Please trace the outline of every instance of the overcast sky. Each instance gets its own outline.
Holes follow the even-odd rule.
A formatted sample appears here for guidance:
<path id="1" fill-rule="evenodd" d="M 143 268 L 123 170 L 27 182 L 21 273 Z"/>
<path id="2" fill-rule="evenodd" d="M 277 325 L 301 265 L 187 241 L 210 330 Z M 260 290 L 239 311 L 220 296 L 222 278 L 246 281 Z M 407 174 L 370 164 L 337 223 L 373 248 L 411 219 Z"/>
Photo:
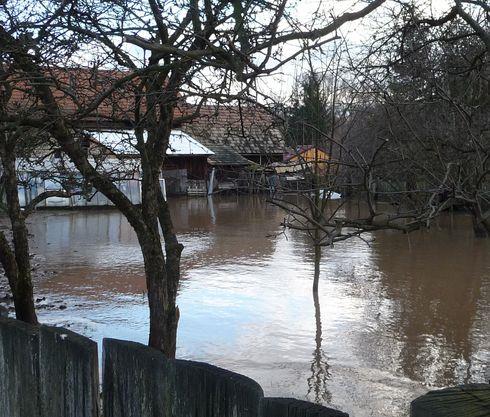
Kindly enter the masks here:
<path id="1" fill-rule="evenodd" d="M 337 46 L 342 43 L 349 45 L 349 50 L 353 53 L 362 48 L 362 46 L 371 42 L 374 31 L 390 18 L 386 15 L 389 9 L 397 6 L 398 2 L 391 0 L 387 0 L 385 4 L 363 19 L 343 26 L 338 33 L 340 39 L 324 46 L 321 53 L 315 53 L 318 68 L 324 67 L 329 62 Z M 347 11 L 357 11 L 366 6 L 367 2 L 358 0 L 291 0 L 292 16 L 301 22 L 304 29 L 321 26 L 320 22 L 326 24 L 336 17 Z M 290 96 L 295 78 L 305 70 L 305 64 L 298 59 L 285 65 L 273 75 L 257 81 L 257 89 L 277 100 L 283 100 Z M 452 7 L 454 0 L 414 0 L 425 9 L 427 15 L 440 16 Z M 299 42 L 290 42 L 283 46 L 283 58 L 292 54 L 300 47 Z M 136 57 L 143 58 L 143 51 L 138 47 L 125 43 L 124 48 Z M 93 58 L 93 50 L 82 51 L 80 62 L 88 66 Z"/>
<path id="2" fill-rule="evenodd" d="M 385 4 L 363 19 L 344 25 L 338 33 L 342 39 L 331 43 L 322 48 L 323 53 L 315 53 L 318 69 L 327 66 L 333 53 L 342 42 L 347 43 L 352 51 L 361 50 L 362 46 L 372 41 L 373 32 L 384 22 L 388 19 L 386 15 L 388 9 L 393 7 L 396 3 L 388 0 Z M 312 17 L 316 11 L 323 10 L 325 15 L 340 16 L 343 12 L 359 10 L 366 6 L 366 2 L 355 0 L 300 0 L 296 6 L 297 17 L 303 22 L 312 22 Z M 278 99 L 283 100 L 290 96 L 295 78 L 304 71 L 308 69 L 305 63 L 299 59 L 284 66 L 273 76 L 258 82 L 258 88 L 262 91 L 274 95 Z M 454 0 L 416 0 L 419 5 L 423 6 L 428 16 L 440 17 L 448 11 L 454 4 Z M 298 43 L 289 43 L 284 49 L 284 55 L 292 53 L 298 48 Z"/>

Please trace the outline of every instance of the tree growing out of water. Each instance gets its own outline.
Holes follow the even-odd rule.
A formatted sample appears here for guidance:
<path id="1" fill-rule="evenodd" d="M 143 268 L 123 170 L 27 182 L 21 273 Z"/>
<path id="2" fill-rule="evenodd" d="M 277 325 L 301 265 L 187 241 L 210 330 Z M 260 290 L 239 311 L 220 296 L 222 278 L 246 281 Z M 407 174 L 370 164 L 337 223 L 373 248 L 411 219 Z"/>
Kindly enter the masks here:
<path id="1" fill-rule="evenodd" d="M 373 44 L 366 47 L 358 59 L 346 48 L 340 71 L 324 53 L 314 60 L 307 56 L 310 69 L 306 76 L 311 80 L 328 79 L 328 88 L 317 83 L 318 93 L 312 94 L 304 87 L 301 99 L 294 97 L 289 121 L 297 122 L 300 114 L 301 129 L 315 132 L 311 145 L 322 150 L 328 149 L 327 156 L 319 162 L 317 150 L 312 163 L 298 153 L 300 171 L 307 181 L 300 195 L 300 202 L 276 195 L 271 201 L 288 212 L 284 227 L 306 232 L 315 248 L 315 269 L 319 268 L 321 248 L 352 238 L 362 239 L 377 230 L 392 229 L 406 233 L 430 226 L 431 220 L 444 210 L 454 207 L 465 207 L 472 214 L 475 233 L 479 236 L 489 236 L 490 201 L 489 188 L 488 65 L 487 35 L 483 33 L 485 13 L 466 14 L 461 1 L 440 19 L 424 19 L 414 5 L 404 5 L 392 12 L 393 18 L 373 36 Z M 303 143 L 301 130 L 286 123 L 287 133 L 297 138 L 290 143 Z M 340 201 L 330 201 L 333 191 L 351 198 Z M 316 116 L 331 111 L 331 125 L 326 129 L 325 119 Z M 310 97 L 316 97 L 317 109 L 308 112 Z M 314 291 L 318 290 L 318 274 L 315 270 Z M 319 163 L 327 167 L 318 175 Z M 312 71 L 314 61 L 321 70 Z M 325 91 L 331 91 L 329 99 L 325 100 Z M 475 6 L 484 7 L 479 1 Z"/>
<path id="2" fill-rule="evenodd" d="M 331 164 L 332 144 L 325 140 L 325 134 L 333 136 L 342 116 L 336 114 L 336 107 L 338 80 L 338 73 L 332 74 L 326 71 L 318 72 L 314 70 L 312 59 L 310 54 L 307 61 L 310 69 L 297 80 L 292 99 L 292 105 L 285 110 L 286 122 L 285 137 L 291 153 L 290 159 L 291 170 L 299 175 L 297 179 L 303 181 L 302 203 L 306 205 L 306 209 L 302 209 L 287 199 L 283 199 L 277 194 L 270 200 L 275 204 L 285 209 L 294 220 L 287 223 L 290 228 L 299 228 L 306 232 L 314 247 L 315 271 L 313 285 L 313 291 L 318 292 L 319 267 L 321 258 L 321 250 L 324 236 L 316 225 L 322 221 L 322 215 L 331 196 L 330 192 L 335 188 L 335 177 L 334 172 L 339 169 Z M 293 212 L 294 208 L 305 215 L 302 220 Z"/>
<path id="3" fill-rule="evenodd" d="M 392 155 L 398 154 L 404 162 L 404 169 L 393 171 L 390 177 L 391 186 L 385 181 L 386 192 L 410 192 L 410 202 L 420 201 L 421 194 L 440 187 L 440 197 L 446 207 L 465 210 L 472 215 L 475 236 L 490 237 L 490 157 L 489 114 L 490 110 L 489 81 L 489 48 L 479 28 L 485 25 L 485 13 L 478 12 L 478 1 L 469 16 L 462 8 L 463 2 L 458 2 L 448 14 L 439 19 L 428 19 L 423 17 L 423 10 L 413 5 L 404 7 L 398 17 L 380 31 L 371 48 L 377 52 L 364 62 L 364 70 L 356 72 L 371 93 L 374 103 L 364 114 L 363 130 L 372 136 L 374 130 L 381 131 L 390 141 L 388 148 Z M 362 132 L 355 143 L 360 146 Z"/>
<path id="4" fill-rule="evenodd" d="M 125 216 L 136 233 L 143 255 L 150 313 L 149 344 L 171 357 L 175 356 L 177 327 L 179 315 L 176 299 L 180 276 L 180 259 L 183 248 L 174 229 L 170 211 L 160 186 L 160 172 L 164 164 L 172 127 L 191 120 L 198 115 L 201 104 L 211 101 L 252 100 L 260 93 L 254 90 L 257 79 L 271 74 L 305 50 L 314 49 L 338 37 L 337 30 L 344 24 L 364 17 L 383 4 L 385 0 L 375 0 L 354 11 L 341 14 L 334 18 L 320 14 L 307 24 L 294 17 L 294 8 L 287 1 L 251 2 L 213 0 L 176 2 L 151 0 L 143 1 L 125 0 L 117 2 L 69 1 L 62 2 L 44 1 L 41 8 L 28 1 L 4 1 L 0 6 L 0 51 L 6 63 L 26 85 L 25 92 L 39 104 L 35 112 L 26 117 L 5 116 L 5 120 L 12 119 L 21 126 L 36 124 L 53 138 L 87 183 L 106 196 Z M 95 124 L 114 123 L 133 132 L 132 146 L 141 163 L 142 205 L 138 206 L 129 200 L 102 167 L 87 157 L 79 131 L 88 122 Z M 80 67 L 87 63 L 92 75 L 87 82 L 92 93 L 80 96 L 76 78 L 71 80 L 68 68 Z M 192 100 L 195 104 L 191 112 L 184 113 L 185 100 Z M 282 48 L 287 44 L 295 43 L 298 48 L 289 53 Z M 99 78 L 104 69 L 105 77 Z"/>

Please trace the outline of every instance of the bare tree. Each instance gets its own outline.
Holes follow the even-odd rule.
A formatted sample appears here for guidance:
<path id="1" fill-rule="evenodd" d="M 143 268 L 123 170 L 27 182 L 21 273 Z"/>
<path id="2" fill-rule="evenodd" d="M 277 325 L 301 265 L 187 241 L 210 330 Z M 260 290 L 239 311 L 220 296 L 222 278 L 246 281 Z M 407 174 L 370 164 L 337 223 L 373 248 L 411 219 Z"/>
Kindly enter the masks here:
<path id="1" fill-rule="evenodd" d="M 390 140 L 389 148 L 410 164 L 410 171 L 400 170 L 392 174 L 393 191 L 411 188 L 414 192 L 410 195 L 413 200 L 417 190 L 438 187 L 446 207 L 463 208 L 472 214 L 475 235 L 483 237 L 489 237 L 490 201 L 489 186 L 490 142 L 488 114 L 490 110 L 490 98 L 488 91 L 490 72 L 488 49 L 480 33 L 460 14 L 461 1 L 449 14 L 440 19 L 428 19 L 423 17 L 423 10 L 408 5 L 391 24 L 379 29 L 376 40 L 370 48 L 373 53 L 369 58 L 358 61 L 355 70 L 370 95 L 372 104 L 364 112 L 364 129 L 376 129 Z M 479 2 L 475 2 L 473 17 L 484 28 L 486 22 L 478 11 Z"/>
<path id="2" fill-rule="evenodd" d="M 344 61 L 339 58 L 339 50 L 335 50 L 334 56 L 321 71 L 313 71 L 313 62 L 310 58 L 307 88 L 317 90 L 314 94 L 306 90 L 300 106 L 313 108 L 298 118 L 287 121 L 300 125 L 289 131 L 295 138 L 289 139 L 292 144 L 304 143 L 305 136 L 314 143 L 307 144 L 313 149 L 314 154 L 304 152 L 304 146 L 297 148 L 295 162 L 279 168 L 284 171 L 290 169 L 301 175 L 302 184 L 299 189 L 286 185 L 282 194 L 275 194 L 270 202 L 286 210 L 287 216 L 283 227 L 306 232 L 315 249 L 315 272 L 320 268 L 321 249 L 352 238 L 368 241 L 372 231 L 387 229 L 399 230 L 405 233 L 427 226 L 449 204 L 440 198 L 448 178 L 440 178 L 438 182 L 424 185 L 419 189 L 396 186 L 390 181 L 403 171 L 408 178 L 416 173 L 416 165 L 412 159 L 403 156 L 398 143 L 392 141 L 389 129 L 368 128 L 368 115 L 372 106 L 363 85 L 356 83 Z M 319 273 L 315 273 L 312 292 L 317 293 Z M 291 193 L 299 194 L 299 199 L 292 199 L 287 196 Z M 297 110 L 291 113 L 296 116 Z"/>
<path id="3" fill-rule="evenodd" d="M 424 13 L 419 8 L 413 7 L 416 5 L 408 5 L 410 9 L 417 11 L 416 19 L 412 23 L 423 26 L 436 27 L 442 27 L 448 23 L 461 19 L 466 25 L 484 44 L 487 52 L 490 52 L 490 38 L 489 21 L 490 7 L 485 0 L 454 0 L 453 5 L 447 13 L 437 18 L 430 16 L 424 16 Z"/>
<path id="4" fill-rule="evenodd" d="M 1 190 L 0 197 L 6 203 L 5 208 L 10 224 L 9 235 L 0 230 L 0 261 L 11 289 L 17 319 L 37 325 L 37 318 L 34 305 L 28 233 L 26 222 L 28 216 L 38 204 L 51 197 L 69 197 L 77 193 L 70 178 L 53 172 L 53 167 L 49 160 L 57 148 L 56 144 L 34 127 L 5 120 L 0 126 L 0 170 L 1 174 L 0 183 Z M 49 172 L 46 177 L 58 181 L 60 186 L 58 190 L 46 190 L 36 195 L 32 200 L 23 202 L 24 208 L 19 198 L 19 188 L 28 189 L 32 184 L 32 178 L 27 168 L 29 158 L 35 159 L 36 169 L 36 177 L 40 176 L 40 171 Z M 0 73 L 0 115 L 6 120 L 10 119 L 11 102 L 12 96 L 16 94 L 15 86 L 6 67 L 2 66 Z M 33 107 L 25 104 L 24 108 L 17 108 L 16 115 L 20 118 L 33 111 Z"/>
<path id="5" fill-rule="evenodd" d="M 172 126 L 188 121 L 198 114 L 200 102 L 245 97 L 257 78 L 270 74 L 308 49 L 315 48 L 338 37 L 336 31 L 344 24 L 362 18 L 383 4 L 385 0 L 375 0 L 356 11 L 344 13 L 332 19 L 328 16 L 305 24 L 295 18 L 287 1 L 251 2 L 213 0 L 181 2 L 148 0 L 143 2 L 130 0 L 103 3 L 84 1 L 46 2 L 41 9 L 19 0 L 5 3 L 1 5 L 0 43 L 9 63 L 29 87 L 29 94 L 40 102 L 39 115 L 31 115 L 33 119 L 46 118 L 45 129 L 55 139 L 86 181 L 107 197 L 126 217 L 136 233 L 142 250 L 147 282 L 150 313 L 150 345 L 161 350 L 169 357 L 175 356 L 177 323 L 179 318 L 176 298 L 180 275 L 180 258 L 183 247 L 179 242 L 173 226 L 170 212 L 160 188 L 159 178 L 169 141 Z M 127 105 L 122 120 L 134 133 L 134 146 L 141 160 L 142 207 L 132 204 L 107 176 L 90 162 L 74 132 L 89 117 L 120 104 L 116 98 L 123 95 Z M 62 83 L 56 70 L 86 60 L 88 55 L 95 68 L 111 68 L 116 74 L 110 84 L 95 88 L 96 93 L 82 100 L 67 83 Z M 189 114 L 179 113 L 179 104 L 186 98 L 197 100 L 196 111 Z M 298 48 L 287 54 L 280 52 L 286 42 L 297 42 Z M 68 97 L 73 111 L 68 114 L 60 103 L 60 97 Z M 163 234 L 164 246 L 160 242 L 160 228 Z"/>

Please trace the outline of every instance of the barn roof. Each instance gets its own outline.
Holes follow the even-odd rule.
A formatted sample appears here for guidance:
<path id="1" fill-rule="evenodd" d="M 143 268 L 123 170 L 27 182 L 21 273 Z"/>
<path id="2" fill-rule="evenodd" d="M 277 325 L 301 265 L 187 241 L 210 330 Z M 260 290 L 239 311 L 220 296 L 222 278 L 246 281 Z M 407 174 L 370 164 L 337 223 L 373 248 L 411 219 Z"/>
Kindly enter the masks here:
<path id="1" fill-rule="evenodd" d="M 78 126 L 93 129 L 112 129 L 119 127 L 124 129 L 134 124 L 135 114 L 135 97 L 140 94 L 137 89 L 138 78 L 129 78 L 130 72 L 124 71 L 96 69 L 84 67 L 70 68 L 45 68 L 45 75 L 49 80 L 52 92 L 59 105 L 61 112 L 66 115 L 73 115 L 78 118 Z M 204 145 L 224 145 L 243 155 L 281 155 L 285 147 L 279 120 L 263 107 L 258 105 L 234 103 L 227 105 L 210 105 L 198 106 L 179 100 L 175 103 L 174 118 L 189 118 L 189 122 L 181 126 L 174 126 L 189 134 Z M 31 116 L 37 112 L 42 112 L 42 106 L 23 77 L 16 79 L 14 74 L 9 81 L 14 88 L 7 106 L 9 111 L 16 114 L 26 112 Z M 199 114 L 193 117 L 197 109 Z M 144 99 L 141 106 L 145 107 Z"/>
<path id="2" fill-rule="evenodd" d="M 64 68 L 58 67 L 50 68 L 45 66 L 43 75 L 49 81 L 49 85 L 62 113 L 66 115 L 79 117 L 84 122 L 94 121 L 112 123 L 131 123 L 134 119 L 135 102 L 134 98 L 137 93 L 138 78 L 133 78 L 126 82 L 125 78 L 132 74 L 128 71 L 108 70 L 83 67 Z M 8 80 L 13 89 L 7 107 L 10 112 L 27 112 L 31 115 L 42 109 L 42 105 L 32 91 L 31 87 L 24 77 L 16 78 L 15 74 Z M 142 102 L 143 108 L 146 102 Z"/>
<path id="3" fill-rule="evenodd" d="M 283 137 L 277 119 L 259 106 L 244 105 L 212 106 L 202 106 L 199 112 L 199 116 L 180 128 L 189 133 L 207 146 L 224 145 L 243 155 L 282 155 L 285 147 Z M 180 110 L 185 113 L 184 109 Z"/>

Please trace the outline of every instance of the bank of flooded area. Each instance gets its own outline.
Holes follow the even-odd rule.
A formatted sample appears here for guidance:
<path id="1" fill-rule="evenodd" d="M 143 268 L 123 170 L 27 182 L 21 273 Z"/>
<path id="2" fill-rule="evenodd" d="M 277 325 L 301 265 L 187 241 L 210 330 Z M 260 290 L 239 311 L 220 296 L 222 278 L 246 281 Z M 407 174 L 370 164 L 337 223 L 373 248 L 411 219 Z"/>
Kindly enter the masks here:
<path id="1" fill-rule="evenodd" d="M 410 401 L 430 389 L 462 383 L 485 382 L 488 378 L 487 364 L 490 358 L 490 241 L 474 238 L 470 218 L 463 214 L 445 214 L 428 230 L 405 235 L 398 232 L 375 232 L 370 244 L 358 239 L 341 242 L 325 250 L 322 261 L 318 301 L 314 300 L 311 289 L 313 278 L 313 250 L 304 234 L 283 231 L 280 225 L 286 214 L 259 197 L 184 198 L 169 199 L 176 228 L 184 246 L 181 282 L 178 299 L 180 314 L 177 357 L 211 363 L 249 376 L 259 382 L 268 396 L 290 396 L 336 407 L 355 417 L 378 416 L 395 417 L 408 415 Z M 29 219 L 35 276 L 35 296 L 42 322 L 68 327 L 99 342 L 104 336 L 146 343 L 148 335 L 148 313 L 141 253 L 135 235 L 122 215 L 114 210 L 44 211 L 33 214 Z"/>

